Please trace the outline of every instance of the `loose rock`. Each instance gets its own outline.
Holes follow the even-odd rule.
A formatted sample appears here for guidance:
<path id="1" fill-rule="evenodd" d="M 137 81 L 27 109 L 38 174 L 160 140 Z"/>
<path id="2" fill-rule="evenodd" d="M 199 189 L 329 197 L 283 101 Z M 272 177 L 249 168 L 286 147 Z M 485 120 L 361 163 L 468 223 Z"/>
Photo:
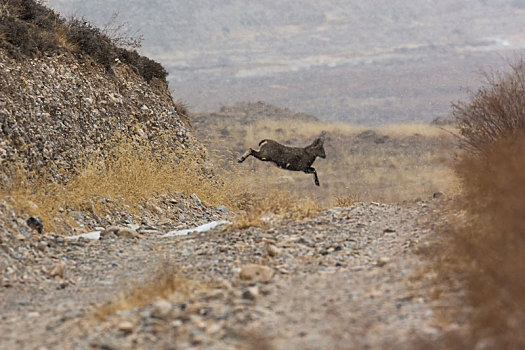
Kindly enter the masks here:
<path id="1" fill-rule="evenodd" d="M 245 280 L 260 282 L 267 282 L 271 280 L 275 274 L 275 270 L 267 266 L 254 264 L 250 264 L 242 267 L 240 274 L 240 279 Z"/>

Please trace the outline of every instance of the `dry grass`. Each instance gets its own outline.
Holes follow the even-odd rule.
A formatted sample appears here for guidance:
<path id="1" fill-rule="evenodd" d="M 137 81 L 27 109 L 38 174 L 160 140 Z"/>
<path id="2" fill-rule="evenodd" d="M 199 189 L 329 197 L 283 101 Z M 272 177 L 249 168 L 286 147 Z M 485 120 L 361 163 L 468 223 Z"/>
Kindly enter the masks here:
<path id="1" fill-rule="evenodd" d="M 13 205 L 17 212 L 42 218 L 47 231 L 67 231 L 68 225 L 76 226 L 69 213 L 78 211 L 92 213 L 99 217 L 117 210 L 123 210 L 136 214 L 140 213 L 139 206 L 145 204 L 150 199 L 169 193 L 183 192 L 187 195 L 194 193 L 206 204 L 211 206 L 226 205 L 235 215 L 234 226 L 239 228 L 263 224 L 262 217 L 273 216 L 283 219 L 298 219 L 315 215 L 323 208 L 319 203 L 308 197 L 295 196 L 286 187 L 263 181 L 256 181 L 251 170 L 230 167 L 231 170 L 216 168 L 213 175 L 208 171 L 189 153 L 180 151 L 176 152 L 167 143 L 155 144 L 129 139 L 115 138 L 105 145 L 106 152 L 94 154 L 80 161 L 74 168 L 73 176 L 68 169 L 68 181 L 64 184 L 54 184 L 46 174 L 27 173 L 21 166 L 15 171 L 11 180 L 0 195 Z"/>
<path id="2" fill-rule="evenodd" d="M 200 130 L 199 136 L 209 149 L 213 149 L 212 158 L 220 167 L 242 172 L 249 188 L 267 189 L 280 186 L 286 188 L 300 198 L 309 198 L 325 206 L 337 204 L 338 198 L 356 197 L 363 201 L 401 202 L 418 198 L 429 198 L 435 191 L 454 195 L 458 190 L 458 183 L 452 167 L 452 159 L 457 151 L 451 131 L 428 125 L 391 125 L 372 130 L 343 124 L 332 124 L 317 122 L 303 122 L 268 120 L 261 120 L 252 125 L 216 125 L 212 132 Z M 314 186 L 312 176 L 298 172 L 283 171 L 267 163 L 261 162 L 250 157 L 242 164 L 235 163 L 234 159 L 244 152 L 248 147 L 256 148 L 260 140 L 270 138 L 291 146 L 306 146 L 324 130 L 328 131 L 325 143 L 327 159 L 317 159 L 313 166 L 318 170 L 321 187 Z"/>
<path id="3" fill-rule="evenodd" d="M 222 181 L 217 177 L 208 175 L 190 154 L 181 152 L 177 154 L 166 144 L 160 148 L 147 143 L 138 143 L 134 140 L 116 139 L 106 146 L 110 151 L 103 154 L 99 153 L 82 160 L 76 165 L 74 173 L 66 184 L 55 184 L 49 181 L 47 174 L 34 174 L 26 172 L 20 168 L 15 171 L 11 182 L 3 190 L 2 197 L 7 198 L 18 212 L 42 217 L 46 228 L 53 230 L 60 229 L 59 222 L 68 220 L 66 208 L 75 211 L 86 211 L 99 214 L 107 213 L 116 208 L 122 208 L 134 213 L 140 204 L 144 204 L 149 199 L 165 193 L 183 192 L 188 195 L 194 192 L 207 205 L 225 205 L 235 211 L 237 203 L 235 199 L 238 192 L 233 174 L 229 182 Z"/>
<path id="4" fill-rule="evenodd" d="M 299 220 L 312 217 L 320 213 L 323 208 L 320 204 L 313 200 L 306 198 L 298 198 L 286 190 L 274 188 L 269 193 L 261 194 L 256 194 L 245 211 L 241 211 L 235 218 L 232 227 L 241 229 L 252 226 L 264 226 L 267 221 L 273 219 L 281 219 L 288 220 L 290 219 Z"/>
<path id="5" fill-rule="evenodd" d="M 139 308 L 151 302 L 157 298 L 161 298 L 174 301 L 186 300 L 195 293 L 206 288 L 206 286 L 200 283 L 188 280 L 173 264 L 168 263 L 164 263 L 153 276 L 150 280 L 143 284 L 137 285 L 114 300 L 98 308 L 95 312 L 95 316 L 99 319 L 103 319 L 114 314 L 118 311 L 125 310 L 130 310 Z"/>
<path id="6" fill-rule="evenodd" d="M 347 207 L 359 202 L 361 202 L 358 195 L 347 194 L 349 195 L 337 196 L 336 196 L 334 201 L 334 205 L 338 207 Z"/>

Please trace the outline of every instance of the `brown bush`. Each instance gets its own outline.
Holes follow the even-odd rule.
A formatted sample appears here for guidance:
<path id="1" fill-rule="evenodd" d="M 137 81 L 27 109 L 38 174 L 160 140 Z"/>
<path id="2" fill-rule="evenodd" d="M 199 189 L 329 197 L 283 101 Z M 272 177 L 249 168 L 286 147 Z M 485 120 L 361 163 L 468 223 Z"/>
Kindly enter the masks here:
<path id="1" fill-rule="evenodd" d="M 511 66 L 511 72 L 505 74 L 501 73 L 486 74 L 487 86 L 481 88 L 474 94 L 469 102 L 459 102 L 453 105 L 453 114 L 457 121 L 460 132 L 461 138 L 466 148 L 475 153 L 484 151 L 486 146 L 514 133 L 525 129 L 525 63 L 523 59 Z"/>
<path id="2" fill-rule="evenodd" d="M 525 210 L 525 134 L 520 134 L 494 142 L 489 149 L 483 150 L 484 156 L 466 157 L 458 164 L 457 171 L 464 183 L 464 190 L 461 202 L 462 208 L 466 210 L 466 220 L 456 224 L 452 232 L 450 258 L 456 260 L 459 272 L 465 276 L 468 288 L 468 297 L 473 308 L 471 314 L 470 346 L 482 343 L 490 344 L 490 348 L 520 349 L 525 347 L 525 335 L 522 330 L 525 323 L 525 281 L 523 277 L 525 273 L 525 222 L 522 216 Z"/>
<path id="3" fill-rule="evenodd" d="M 504 75 L 493 75 L 489 86 L 481 89 L 474 95 L 472 101 L 455 105 L 454 114 L 458 117 L 461 137 L 468 149 L 457 164 L 456 170 L 462 185 L 462 193 L 458 203 L 460 208 L 455 208 L 449 235 L 444 246 L 440 247 L 439 267 L 448 276 L 463 277 L 467 288 L 467 299 L 472 307 L 469 313 L 469 330 L 460 337 L 451 336 L 448 340 L 449 348 L 520 349 L 525 348 L 525 279 L 525 222 L 522 217 L 525 212 L 525 67 L 523 62 L 514 66 L 511 73 Z"/>

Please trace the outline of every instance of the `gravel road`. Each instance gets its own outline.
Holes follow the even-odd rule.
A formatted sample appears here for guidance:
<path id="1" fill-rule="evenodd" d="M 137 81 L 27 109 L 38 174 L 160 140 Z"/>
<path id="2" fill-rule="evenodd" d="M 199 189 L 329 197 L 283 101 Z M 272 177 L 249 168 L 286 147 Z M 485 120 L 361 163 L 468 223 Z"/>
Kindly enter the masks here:
<path id="1" fill-rule="evenodd" d="M 435 201 L 419 201 L 400 205 L 372 203 L 330 209 L 317 217 L 300 221 L 269 222 L 267 227 L 232 230 L 222 226 L 207 232 L 166 238 L 161 237 L 162 232 L 155 232 L 136 238 L 115 238 L 92 241 L 62 241 L 54 247 L 52 259 L 59 262 L 47 269 L 45 258 L 37 262 L 49 278 L 29 279 L 0 289 L 0 349 L 180 349 L 191 348 L 216 349 L 402 349 L 414 347 L 419 339 L 435 341 L 450 327 L 462 327 L 462 320 L 441 323 L 435 312 L 441 308 L 459 305 L 462 296 L 452 292 L 435 296 L 434 273 L 426 263 L 421 253 L 435 237 L 434 227 L 440 220 Z M 132 292 L 157 295 L 142 301 L 129 301 Z M 170 293 L 162 293 L 166 286 L 161 281 L 167 276 L 178 276 L 170 279 Z M 119 305 L 116 310 L 100 309 L 104 305 Z"/>

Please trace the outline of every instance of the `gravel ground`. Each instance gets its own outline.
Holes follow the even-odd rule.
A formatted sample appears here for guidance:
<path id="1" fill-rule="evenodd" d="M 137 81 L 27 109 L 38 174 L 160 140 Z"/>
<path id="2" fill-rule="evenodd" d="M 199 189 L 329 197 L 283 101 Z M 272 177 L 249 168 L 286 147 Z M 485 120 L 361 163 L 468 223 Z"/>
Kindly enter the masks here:
<path id="1" fill-rule="evenodd" d="M 435 314 L 442 307 L 457 307 L 463 298 L 458 292 L 444 291 L 439 298 L 435 297 L 434 273 L 419 254 L 435 237 L 434 227 L 440 221 L 435 202 L 419 202 L 400 205 L 372 203 L 330 209 L 318 217 L 301 221 L 271 222 L 264 228 L 253 227 L 240 230 L 231 230 L 224 226 L 202 233 L 165 238 L 158 232 L 140 235 L 140 238 L 108 238 L 95 241 L 62 241 L 53 251 L 56 263 L 48 268 L 43 265 L 47 278 L 29 279 L 0 289 L 0 348 L 5 349 L 181 349 L 188 348 L 223 349 L 350 349 L 411 348 L 421 339 L 437 341 L 446 329 L 462 327 L 465 321 L 443 322 Z M 101 307 L 110 301 L 127 300 L 121 292 L 142 294 L 145 285 L 150 287 L 148 293 L 159 294 L 145 302 L 120 303 L 120 310 L 100 314 Z M 174 271 L 178 272 L 170 292 L 162 294 L 162 279 Z"/>

